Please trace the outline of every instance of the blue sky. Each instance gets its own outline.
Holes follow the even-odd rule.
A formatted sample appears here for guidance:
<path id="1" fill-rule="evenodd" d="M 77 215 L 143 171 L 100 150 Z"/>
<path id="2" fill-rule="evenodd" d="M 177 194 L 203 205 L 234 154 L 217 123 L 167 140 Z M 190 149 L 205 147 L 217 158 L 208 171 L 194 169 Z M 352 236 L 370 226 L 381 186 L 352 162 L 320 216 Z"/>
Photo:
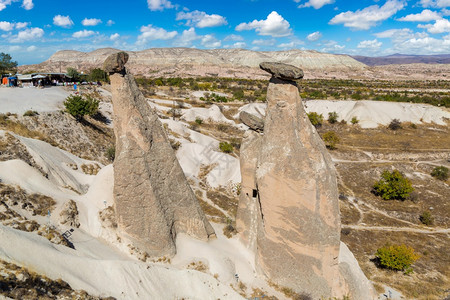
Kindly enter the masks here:
<path id="1" fill-rule="evenodd" d="M 91 51 L 99 48 L 110 47 L 133 51 L 156 47 L 194 47 L 203 49 L 222 48 L 241 48 L 265 51 L 300 49 L 316 50 L 323 52 L 373 56 L 389 55 L 394 53 L 417 54 L 435 54 L 450 53 L 450 0 L 363 0 L 355 1 L 333 0 L 238 0 L 223 1 L 211 0 L 206 1 L 168 0 L 93 1 L 21 0 L 0 0 L 0 52 L 10 53 L 20 64 L 40 63 L 59 50 Z"/>

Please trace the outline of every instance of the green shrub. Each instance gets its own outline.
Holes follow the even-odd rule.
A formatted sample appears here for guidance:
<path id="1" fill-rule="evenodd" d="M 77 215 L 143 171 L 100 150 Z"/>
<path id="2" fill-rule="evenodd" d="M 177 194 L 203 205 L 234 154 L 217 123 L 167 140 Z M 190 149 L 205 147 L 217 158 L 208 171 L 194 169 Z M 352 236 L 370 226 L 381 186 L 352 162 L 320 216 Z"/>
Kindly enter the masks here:
<path id="1" fill-rule="evenodd" d="M 405 200 L 414 189 L 411 183 L 400 171 L 396 170 L 392 172 L 385 170 L 382 174 L 380 180 L 374 184 L 373 189 L 374 193 L 379 196 L 386 200 L 396 199 L 399 200 Z"/>
<path id="2" fill-rule="evenodd" d="M 431 177 L 432 176 L 437 179 L 444 181 L 446 181 L 449 177 L 449 170 L 447 167 L 443 166 L 438 166 L 440 167 L 435 167 L 431 173 Z"/>
<path id="3" fill-rule="evenodd" d="M 198 116 L 195 120 L 195 123 L 199 125 L 201 125 L 203 122 L 204 121 L 200 118 Z"/>
<path id="4" fill-rule="evenodd" d="M 233 147 L 230 143 L 226 142 L 220 142 L 219 147 L 220 150 L 225 153 L 231 153 L 233 151 Z"/>
<path id="5" fill-rule="evenodd" d="M 22 115 L 25 116 L 34 116 L 39 115 L 38 112 L 30 110 L 28 110 Z"/>
<path id="6" fill-rule="evenodd" d="M 322 137 L 325 144 L 330 150 L 332 150 L 336 149 L 336 144 L 340 142 L 340 140 L 336 132 L 332 131 L 327 131 L 329 132 L 324 133 Z"/>
<path id="7" fill-rule="evenodd" d="M 429 211 L 425 211 L 420 215 L 419 219 L 422 224 L 429 226 L 433 225 L 434 221 L 434 219 Z"/>
<path id="8" fill-rule="evenodd" d="M 99 105 L 99 101 L 95 99 L 88 95 L 84 96 L 76 95 L 69 95 L 64 102 L 64 105 L 68 113 L 75 117 L 79 121 L 86 115 L 92 115 L 96 113 L 98 109 Z"/>
<path id="9" fill-rule="evenodd" d="M 338 115 L 336 112 L 331 112 L 329 113 L 328 114 L 328 122 L 331 124 L 337 123 Z"/>
<path id="10" fill-rule="evenodd" d="M 105 155 L 110 162 L 114 161 L 115 157 L 115 148 L 116 147 L 112 146 L 106 149 L 108 150 L 105 151 Z"/>
<path id="11" fill-rule="evenodd" d="M 405 245 L 387 245 L 378 249 L 375 255 L 379 261 L 380 265 L 385 268 L 402 271 L 408 271 L 411 267 L 411 266 L 420 256 L 414 253 L 414 249 Z"/>
<path id="12" fill-rule="evenodd" d="M 355 115 L 353 118 L 352 116 L 351 122 L 354 126 L 356 124 L 359 123 L 359 121 L 357 117 Z"/>
<path id="13" fill-rule="evenodd" d="M 316 127 L 316 128 L 321 126 L 323 122 L 323 115 L 315 112 L 312 112 L 307 114 L 310 121 L 312 125 Z"/>

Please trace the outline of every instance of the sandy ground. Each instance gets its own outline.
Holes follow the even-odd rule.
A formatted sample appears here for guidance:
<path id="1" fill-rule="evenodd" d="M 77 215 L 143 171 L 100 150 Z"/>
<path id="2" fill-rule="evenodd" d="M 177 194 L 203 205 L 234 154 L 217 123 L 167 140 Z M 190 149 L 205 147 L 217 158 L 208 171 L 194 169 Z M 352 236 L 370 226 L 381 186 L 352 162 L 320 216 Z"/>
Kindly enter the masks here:
<path id="1" fill-rule="evenodd" d="M 4 113 L 8 112 L 22 114 L 28 110 L 33 110 L 39 112 L 59 110 L 63 108 L 63 102 L 70 93 L 66 91 L 61 87 L 48 87 L 43 89 L 33 88 L 16 88 L 0 87 L 0 112 Z"/>

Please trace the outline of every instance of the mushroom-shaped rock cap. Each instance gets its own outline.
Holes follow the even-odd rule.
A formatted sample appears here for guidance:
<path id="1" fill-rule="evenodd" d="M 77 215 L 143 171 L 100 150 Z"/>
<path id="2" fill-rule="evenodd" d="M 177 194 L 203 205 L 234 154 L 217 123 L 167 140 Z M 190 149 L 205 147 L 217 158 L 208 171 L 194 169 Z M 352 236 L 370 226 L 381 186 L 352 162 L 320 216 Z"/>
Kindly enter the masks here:
<path id="1" fill-rule="evenodd" d="M 126 52 L 118 52 L 107 57 L 103 64 L 103 69 L 107 72 L 111 74 L 114 73 L 121 73 L 123 72 L 125 68 L 125 64 L 127 63 L 129 56 Z"/>
<path id="2" fill-rule="evenodd" d="M 295 80 L 303 78 L 304 74 L 302 70 L 300 68 L 290 65 L 282 63 L 272 62 L 263 62 L 261 63 L 260 64 L 260 68 L 269 73 L 274 77 L 283 80 L 295 81 Z"/>

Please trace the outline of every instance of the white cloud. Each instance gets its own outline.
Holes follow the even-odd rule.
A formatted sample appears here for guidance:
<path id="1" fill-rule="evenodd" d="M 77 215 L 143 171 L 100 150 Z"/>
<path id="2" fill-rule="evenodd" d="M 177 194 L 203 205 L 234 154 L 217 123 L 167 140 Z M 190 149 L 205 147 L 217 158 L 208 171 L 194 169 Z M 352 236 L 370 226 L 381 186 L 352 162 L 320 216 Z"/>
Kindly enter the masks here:
<path id="1" fill-rule="evenodd" d="M 22 29 L 28 26 L 30 23 L 26 22 L 19 22 L 15 23 L 15 28 L 18 29 Z"/>
<path id="2" fill-rule="evenodd" d="M 37 48 L 37 47 L 33 45 L 26 48 L 27 52 L 34 52 Z"/>
<path id="3" fill-rule="evenodd" d="M 335 53 L 339 53 L 343 51 L 345 47 L 344 45 L 339 45 L 338 42 L 331 40 L 324 44 L 324 46 L 321 50 L 321 52 L 328 52 Z"/>
<path id="4" fill-rule="evenodd" d="M 332 18 L 329 23 L 333 25 L 338 24 L 344 24 L 345 27 L 349 27 L 353 29 L 366 30 L 391 17 L 398 11 L 405 7 L 405 2 L 398 0 L 388 0 L 383 6 L 373 5 L 360 10 L 354 11 L 356 12 L 349 11 L 341 13 Z"/>
<path id="5" fill-rule="evenodd" d="M 112 20 L 108 20 L 106 24 L 108 25 L 106 26 L 111 26 L 115 24 L 116 23 Z"/>
<path id="6" fill-rule="evenodd" d="M 237 42 L 231 45 L 224 45 L 224 48 L 229 48 L 242 49 L 246 47 L 247 46 L 245 42 Z"/>
<path id="7" fill-rule="evenodd" d="M 398 21 L 402 21 L 419 22 L 428 22 L 430 21 L 442 19 L 441 15 L 437 12 L 426 9 L 421 12 L 422 13 L 416 14 L 411 14 L 404 17 L 398 19 Z"/>
<path id="8" fill-rule="evenodd" d="M 68 16 L 56 15 L 53 19 L 53 24 L 57 26 L 68 28 L 72 26 L 74 24 L 70 17 Z"/>
<path id="9" fill-rule="evenodd" d="M 378 51 L 382 45 L 382 42 L 380 42 L 376 39 L 372 40 L 368 40 L 362 41 L 357 45 L 357 48 L 362 49 L 373 52 Z"/>
<path id="10" fill-rule="evenodd" d="M 26 10 L 30 10 L 34 7 L 33 0 L 23 0 L 22 7 Z"/>
<path id="11" fill-rule="evenodd" d="M 196 29 L 192 27 L 192 28 L 183 31 L 181 35 L 174 43 L 176 46 L 187 47 L 191 46 L 194 41 L 200 39 L 201 37 L 196 34 L 195 30 Z"/>
<path id="12" fill-rule="evenodd" d="M 242 41 L 245 39 L 242 36 L 234 34 L 231 34 L 227 36 L 224 39 L 224 41 Z"/>
<path id="13" fill-rule="evenodd" d="M 322 36 L 322 35 L 319 31 L 315 31 L 317 32 L 314 32 L 308 35 L 307 38 L 310 41 L 315 41 L 319 40 Z"/>
<path id="14" fill-rule="evenodd" d="M 93 18 L 90 19 L 86 18 L 82 21 L 82 25 L 87 26 L 95 26 L 103 22 L 99 19 Z"/>
<path id="15" fill-rule="evenodd" d="M 10 0 L 0 0 L 0 11 L 1 11 L 6 8 L 6 6 L 11 4 L 14 1 Z"/>
<path id="16" fill-rule="evenodd" d="M 441 20 L 437 20 L 434 24 L 429 24 L 425 25 L 419 24 L 418 27 L 421 28 L 426 28 L 428 32 L 432 33 L 433 34 L 437 34 L 446 32 L 450 32 L 450 21 L 446 19 L 439 19 Z"/>
<path id="17" fill-rule="evenodd" d="M 402 42 L 396 43 L 392 49 L 396 52 L 416 54 L 427 54 L 427 55 L 435 53 L 437 54 L 442 53 L 450 53 L 450 34 L 441 39 L 431 38 L 433 37 L 415 38 L 409 39 Z"/>
<path id="18" fill-rule="evenodd" d="M 95 33 L 94 31 L 86 30 L 81 30 L 83 31 L 78 31 L 72 34 L 72 37 L 77 38 L 85 38 L 96 34 Z"/>
<path id="19" fill-rule="evenodd" d="M 23 0 L 23 2 L 22 7 L 26 10 L 30 10 L 34 7 L 33 0 Z"/>
<path id="20" fill-rule="evenodd" d="M 268 39 L 270 40 L 262 39 L 256 39 L 258 40 L 253 40 L 252 43 L 253 45 L 264 46 L 273 46 L 276 42 L 276 40 L 274 39 Z"/>
<path id="21" fill-rule="evenodd" d="M 228 24 L 224 17 L 216 14 L 209 15 L 201 11 L 196 10 L 191 12 L 179 12 L 177 15 L 176 20 L 187 20 L 186 25 L 188 26 L 192 26 L 200 28 L 210 27 L 214 27 Z"/>
<path id="22" fill-rule="evenodd" d="M 237 31 L 250 30 L 255 30 L 260 35 L 266 36 L 267 35 L 274 37 L 281 37 L 288 36 L 292 34 L 289 22 L 287 21 L 280 15 L 275 11 L 273 11 L 268 15 L 266 20 L 255 20 L 249 23 L 242 23 L 235 27 Z"/>
<path id="23" fill-rule="evenodd" d="M 36 27 L 37 28 L 24 29 L 26 30 L 21 31 L 9 41 L 16 43 L 27 42 L 25 41 L 35 40 L 41 38 L 44 34 L 44 30 Z"/>
<path id="24" fill-rule="evenodd" d="M 202 46 L 206 47 L 207 48 L 219 48 L 221 45 L 221 41 L 217 40 L 213 35 L 209 34 L 202 37 L 201 42 Z"/>
<path id="25" fill-rule="evenodd" d="M 420 3 L 423 7 L 428 7 L 441 8 L 450 7 L 450 0 L 421 0 Z"/>
<path id="26" fill-rule="evenodd" d="M 117 40 L 120 36 L 120 34 L 116 33 L 112 34 L 111 34 L 109 39 L 113 41 Z"/>
<path id="27" fill-rule="evenodd" d="M 412 36 L 412 30 L 407 28 L 403 28 L 405 29 L 391 29 L 381 32 L 373 34 L 378 38 L 392 38 L 396 36 L 405 36 L 408 38 Z"/>
<path id="28" fill-rule="evenodd" d="M 137 39 L 137 43 L 143 45 L 141 44 L 145 44 L 147 41 L 158 40 L 166 40 L 173 39 L 178 33 L 174 31 L 169 32 L 162 28 L 157 27 L 153 27 L 151 24 L 147 26 L 142 26 L 140 30 L 141 32 Z"/>
<path id="29" fill-rule="evenodd" d="M 332 0 L 308 0 L 306 3 L 302 4 L 299 5 L 298 8 L 311 7 L 316 8 L 314 9 L 319 9 L 325 5 L 334 3 L 336 1 Z M 293 0 L 296 2 L 301 2 L 298 0 Z"/>
<path id="30" fill-rule="evenodd" d="M 166 0 L 147 0 L 148 4 L 148 8 L 152 11 L 161 11 L 165 9 L 166 8 L 172 8 L 174 7 L 170 1 Z"/>
<path id="31" fill-rule="evenodd" d="M 1 21 L 0 24 L 0 30 L 6 31 L 10 31 L 14 29 L 14 24 L 6 21 Z"/>

